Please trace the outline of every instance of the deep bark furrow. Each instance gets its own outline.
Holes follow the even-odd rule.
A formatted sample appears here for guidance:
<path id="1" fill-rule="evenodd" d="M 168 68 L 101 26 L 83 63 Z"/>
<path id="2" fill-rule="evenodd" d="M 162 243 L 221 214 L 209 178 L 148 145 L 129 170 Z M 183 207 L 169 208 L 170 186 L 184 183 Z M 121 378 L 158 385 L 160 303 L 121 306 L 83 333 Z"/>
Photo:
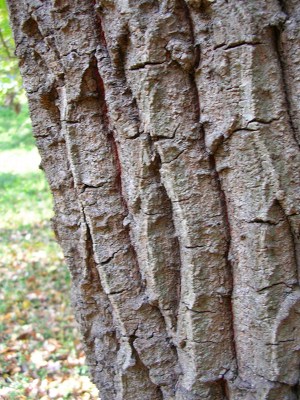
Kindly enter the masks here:
<path id="1" fill-rule="evenodd" d="M 99 12 L 97 14 L 97 26 L 101 40 L 96 53 L 99 63 L 100 74 L 104 77 L 106 85 L 106 100 L 110 108 L 110 119 L 114 129 L 118 130 L 122 137 L 131 138 L 137 137 L 140 133 L 140 128 L 139 113 L 134 99 L 126 81 L 126 76 L 124 70 L 124 66 L 123 53 L 126 48 L 127 26 L 121 21 L 121 27 L 115 33 L 115 42 L 113 46 L 108 47 L 106 39 L 101 16 Z"/>
<path id="2" fill-rule="evenodd" d="M 275 37 L 277 36 L 277 44 L 279 59 L 281 64 L 283 80 L 286 95 L 288 111 L 296 140 L 300 146 L 300 119 L 299 115 L 300 109 L 300 103 L 299 98 L 300 86 L 298 77 L 299 75 L 300 53 L 300 14 L 298 2 L 294 0 L 286 1 L 279 0 L 281 10 L 285 13 L 286 17 L 285 21 L 278 28 Z"/>
<path id="3" fill-rule="evenodd" d="M 231 325 L 232 345 L 233 349 L 233 353 L 236 364 L 236 370 L 232 370 L 233 374 L 230 377 L 238 375 L 238 363 L 236 346 L 235 329 L 235 319 L 233 303 L 232 298 L 232 293 L 234 285 L 234 279 L 233 270 L 230 258 L 231 256 L 231 228 L 228 208 L 226 196 L 222 186 L 221 180 L 218 172 L 216 168 L 216 163 L 214 155 L 209 156 L 212 171 L 215 178 L 216 183 L 220 199 L 223 218 L 223 220 L 226 232 L 227 246 L 225 257 L 227 262 L 226 265 L 226 272 L 228 275 L 230 293 L 228 294 L 229 298 L 229 309 Z"/>
<path id="4" fill-rule="evenodd" d="M 135 139 L 133 144 L 128 144 L 129 153 L 125 152 L 122 157 L 124 163 L 125 181 L 131 179 L 137 191 L 127 193 L 129 212 L 128 220 L 132 238 L 138 257 L 142 275 L 146 283 L 146 294 L 149 298 L 150 303 L 157 306 L 164 318 L 168 334 L 172 342 L 176 343 L 176 332 L 178 305 L 180 286 L 180 253 L 172 216 L 172 210 L 170 201 L 160 179 L 158 158 L 153 149 L 149 140 L 144 137 Z M 138 157 L 130 169 L 126 163 L 129 154 L 133 155 L 137 149 L 149 157 L 149 162 L 146 166 L 141 164 Z"/>

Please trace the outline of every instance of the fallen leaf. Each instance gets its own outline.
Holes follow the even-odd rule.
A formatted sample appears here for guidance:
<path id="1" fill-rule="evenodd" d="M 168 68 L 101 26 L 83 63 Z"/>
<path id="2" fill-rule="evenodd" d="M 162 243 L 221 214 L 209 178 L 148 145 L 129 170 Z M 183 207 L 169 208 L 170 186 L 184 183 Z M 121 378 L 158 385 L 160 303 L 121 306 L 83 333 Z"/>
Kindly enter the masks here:
<path id="1" fill-rule="evenodd" d="M 38 368 L 43 367 L 47 365 L 47 361 L 44 358 L 44 352 L 42 351 L 36 350 L 31 354 L 30 359 L 30 361 Z"/>

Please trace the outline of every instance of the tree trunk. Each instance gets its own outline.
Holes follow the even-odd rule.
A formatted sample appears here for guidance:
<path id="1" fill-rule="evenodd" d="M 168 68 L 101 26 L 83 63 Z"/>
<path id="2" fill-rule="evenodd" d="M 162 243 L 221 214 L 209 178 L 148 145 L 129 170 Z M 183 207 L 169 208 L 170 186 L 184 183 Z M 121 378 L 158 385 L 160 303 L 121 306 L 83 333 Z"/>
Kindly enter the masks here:
<path id="1" fill-rule="evenodd" d="M 298 0 L 127 0 L 8 0 L 25 89 L 28 95 L 34 132 L 45 172 L 54 197 L 54 228 L 72 276 L 72 295 L 76 316 L 82 333 L 91 374 L 103 400 L 156 400 L 160 399 L 193 400 L 286 400 L 299 399 L 300 301 L 299 275 L 300 143 L 299 97 L 300 89 L 300 10 Z"/>

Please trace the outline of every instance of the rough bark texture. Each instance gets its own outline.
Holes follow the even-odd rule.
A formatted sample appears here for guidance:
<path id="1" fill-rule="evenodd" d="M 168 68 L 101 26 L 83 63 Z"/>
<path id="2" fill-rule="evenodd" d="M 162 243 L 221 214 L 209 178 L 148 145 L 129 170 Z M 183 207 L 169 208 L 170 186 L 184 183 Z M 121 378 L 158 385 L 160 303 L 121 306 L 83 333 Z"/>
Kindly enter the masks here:
<path id="1" fill-rule="evenodd" d="M 300 101 L 300 9 L 298 0 L 96 0 L 8 0 L 25 89 L 28 95 L 35 136 L 42 158 L 42 165 L 54 196 L 55 214 L 53 224 L 71 273 L 73 282 L 73 302 L 85 345 L 91 374 L 100 391 L 101 399 L 186 400 L 290 400 L 299 399 L 300 345 L 300 242 L 299 233 Z"/>

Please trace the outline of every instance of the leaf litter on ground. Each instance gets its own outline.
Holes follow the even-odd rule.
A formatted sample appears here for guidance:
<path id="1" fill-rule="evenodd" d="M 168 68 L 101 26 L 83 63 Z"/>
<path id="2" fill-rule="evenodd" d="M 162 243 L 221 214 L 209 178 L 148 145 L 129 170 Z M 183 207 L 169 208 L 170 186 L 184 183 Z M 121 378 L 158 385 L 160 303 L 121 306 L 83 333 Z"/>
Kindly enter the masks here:
<path id="1" fill-rule="evenodd" d="M 0 107 L 0 269 L 1 278 L 0 285 L 0 399 L 6 400 L 15 399 L 71 399 L 94 400 L 99 398 L 97 388 L 89 381 L 85 357 L 69 300 L 70 278 L 60 250 L 54 239 L 49 220 L 52 215 L 51 197 L 43 173 L 38 170 L 39 157 L 34 145 L 28 120 L 28 110 L 24 107 L 22 113 L 16 117 L 10 109 Z"/>

